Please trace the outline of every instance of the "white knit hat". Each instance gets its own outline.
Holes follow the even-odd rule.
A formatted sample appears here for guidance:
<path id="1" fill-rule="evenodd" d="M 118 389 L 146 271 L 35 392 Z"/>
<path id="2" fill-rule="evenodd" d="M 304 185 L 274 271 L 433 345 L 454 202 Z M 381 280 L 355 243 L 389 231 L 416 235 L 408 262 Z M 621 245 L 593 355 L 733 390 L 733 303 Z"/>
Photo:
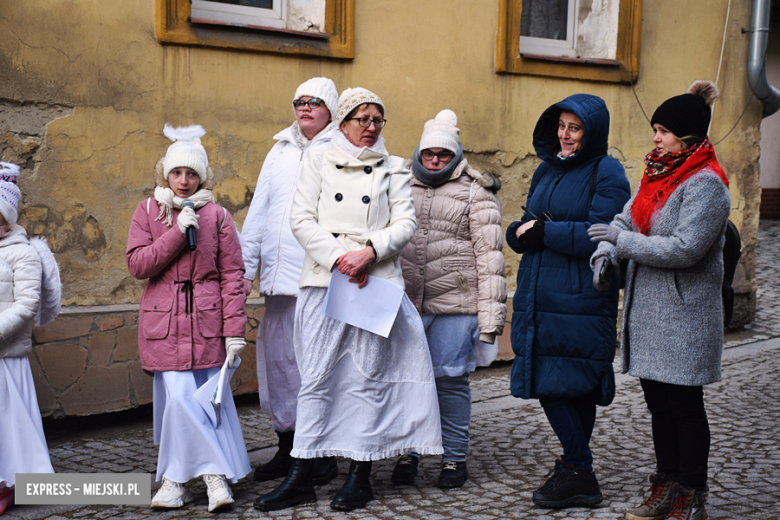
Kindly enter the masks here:
<path id="1" fill-rule="evenodd" d="M 336 114 L 338 101 L 338 93 L 335 84 L 331 79 L 323 77 L 316 77 L 310 79 L 303 83 L 297 88 L 293 101 L 297 100 L 304 96 L 309 96 L 319 98 L 323 100 L 331 115 L 332 120 L 336 118 Z"/>
<path id="2" fill-rule="evenodd" d="M 17 181 L 20 169 L 18 165 L 4 162 L 0 162 L 0 212 L 9 224 L 14 225 L 17 223 L 18 207 L 21 197 L 21 192 L 17 185 Z"/>
<path id="3" fill-rule="evenodd" d="M 375 93 L 363 88 L 358 87 L 344 90 L 341 94 L 338 100 L 338 106 L 336 122 L 339 127 L 353 109 L 363 104 L 370 103 L 380 106 L 383 116 L 386 116 L 385 108 L 381 99 Z"/>
<path id="4" fill-rule="evenodd" d="M 207 132 L 199 125 L 172 128 L 167 122 L 164 128 L 164 135 L 174 143 L 168 148 L 163 162 L 164 176 L 166 181 L 171 170 L 180 167 L 189 167 L 198 173 L 201 183 L 205 182 L 207 177 L 208 158 L 205 149 L 202 145 L 200 139 Z"/>
<path id="5" fill-rule="evenodd" d="M 459 136 L 460 130 L 456 127 L 457 123 L 457 117 L 455 113 L 448 109 L 444 109 L 437 114 L 435 118 L 426 122 L 424 128 L 421 138 L 419 149 L 422 150 L 433 148 L 442 148 L 457 154 L 459 150 Z"/>

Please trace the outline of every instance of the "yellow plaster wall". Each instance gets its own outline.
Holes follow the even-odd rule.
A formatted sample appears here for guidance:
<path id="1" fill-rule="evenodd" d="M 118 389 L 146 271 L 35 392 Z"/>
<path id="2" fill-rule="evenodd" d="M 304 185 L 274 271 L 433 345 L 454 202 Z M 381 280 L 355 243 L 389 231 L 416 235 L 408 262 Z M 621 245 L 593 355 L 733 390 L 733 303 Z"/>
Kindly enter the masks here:
<path id="1" fill-rule="evenodd" d="M 651 132 L 629 86 L 494 73 L 498 0 L 376 0 L 356 2 L 356 58 L 348 61 L 161 45 L 155 40 L 154 0 L 90 1 L 38 0 L 0 3 L 0 102 L 6 107 L 70 108 L 51 121 L 21 181 L 25 208 L 21 220 L 28 229 L 48 237 L 62 264 L 65 305 L 97 305 L 138 302 L 143 284 L 128 277 L 124 256 L 128 224 L 137 203 L 152 192 L 152 168 L 169 143 L 162 135 L 163 124 L 201 124 L 209 131 L 203 141 L 220 184 L 214 193 L 242 224 L 263 159 L 274 142 L 272 136 L 293 121 L 291 98 L 298 84 L 313 76 L 330 76 L 340 90 L 359 85 L 377 91 L 387 105 L 386 143 L 392 154 L 409 155 L 417 144 L 424 122 L 445 107 L 457 111 L 464 147 L 472 163 L 501 175 L 505 224 L 519 217 L 536 159 L 531 144 L 534 124 L 545 107 L 579 91 L 602 96 L 611 110 L 610 153 L 625 163 L 633 185 L 640 179 L 644 155 L 651 149 Z M 665 98 L 682 93 L 694 79 L 715 79 L 728 0 L 679 0 L 645 0 L 640 74 L 636 90 L 649 115 Z M 716 150 L 732 181 L 733 217 L 745 236 L 747 282 L 754 285 L 753 253 L 759 206 L 758 170 L 760 103 L 754 102 L 730 137 Z M 720 80 L 723 97 L 717 104 L 711 134 L 716 142 L 734 125 L 750 96 L 745 75 L 748 39 L 740 30 L 750 24 L 750 1 L 733 4 Z M 24 134 L 7 137 L 2 160 L 23 160 Z M 507 249 L 508 279 L 513 287 L 517 256 Z"/>

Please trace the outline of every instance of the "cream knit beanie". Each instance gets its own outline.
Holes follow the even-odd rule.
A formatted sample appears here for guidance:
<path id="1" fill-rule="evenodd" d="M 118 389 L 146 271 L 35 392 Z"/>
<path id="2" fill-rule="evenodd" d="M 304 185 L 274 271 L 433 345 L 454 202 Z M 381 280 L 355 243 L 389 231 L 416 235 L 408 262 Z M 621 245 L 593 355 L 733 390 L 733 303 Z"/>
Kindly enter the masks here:
<path id="1" fill-rule="evenodd" d="M 421 151 L 426 149 L 435 148 L 443 148 L 457 154 L 459 150 L 459 136 L 460 130 L 456 127 L 457 123 L 457 116 L 453 111 L 446 109 L 439 112 L 434 119 L 430 120 L 425 123 L 419 147 Z"/>
<path id="2" fill-rule="evenodd" d="M 21 197 L 21 192 L 17 185 L 17 181 L 20 169 L 18 165 L 4 162 L 0 162 L 0 211 L 8 224 L 14 225 L 17 223 L 18 207 Z"/>
<path id="3" fill-rule="evenodd" d="M 197 172 L 202 183 L 206 181 L 207 176 L 208 158 L 205 149 L 202 145 L 200 139 L 207 132 L 199 125 L 172 128 L 167 122 L 164 128 L 164 136 L 175 142 L 168 148 L 163 162 L 164 176 L 166 181 L 171 170 L 180 167 L 189 167 Z"/>
<path id="4" fill-rule="evenodd" d="M 375 104 L 381 107 L 381 111 L 384 118 L 386 115 L 385 107 L 380 97 L 368 90 L 363 88 L 358 87 L 344 90 L 341 94 L 338 100 L 338 106 L 336 122 L 339 127 L 353 109 L 363 104 L 370 103 Z"/>
<path id="5" fill-rule="evenodd" d="M 323 100 L 331 115 L 331 118 L 335 120 L 338 103 L 338 93 L 335 84 L 331 79 L 323 77 L 316 77 L 310 79 L 303 83 L 297 88 L 293 101 L 297 100 L 304 96 L 309 96 L 319 98 Z"/>

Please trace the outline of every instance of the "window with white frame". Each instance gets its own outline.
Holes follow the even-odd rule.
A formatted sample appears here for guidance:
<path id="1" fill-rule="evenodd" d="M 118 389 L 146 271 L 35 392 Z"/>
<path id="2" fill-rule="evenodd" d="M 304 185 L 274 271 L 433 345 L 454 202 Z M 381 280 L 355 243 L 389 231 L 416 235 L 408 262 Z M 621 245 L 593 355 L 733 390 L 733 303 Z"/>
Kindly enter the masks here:
<path id="1" fill-rule="evenodd" d="M 212 23 L 238 26 L 277 29 L 316 34 L 324 34 L 325 8 L 325 0 L 191 0 L 191 22 L 196 23 Z"/>
<path id="2" fill-rule="evenodd" d="M 614 60 L 616 56 L 620 0 L 522 0 L 519 51 L 521 55 Z"/>

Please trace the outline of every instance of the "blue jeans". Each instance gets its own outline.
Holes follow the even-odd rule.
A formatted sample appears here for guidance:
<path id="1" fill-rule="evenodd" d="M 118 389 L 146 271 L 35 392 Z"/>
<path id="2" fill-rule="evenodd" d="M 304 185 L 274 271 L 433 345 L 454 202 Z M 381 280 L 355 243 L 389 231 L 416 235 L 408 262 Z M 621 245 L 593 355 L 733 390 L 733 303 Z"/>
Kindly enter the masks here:
<path id="1" fill-rule="evenodd" d="M 442 460 L 448 461 L 465 462 L 469 444 L 469 431 L 471 412 L 471 396 L 469 382 L 469 373 L 454 377 L 439 377 L 435 379 L 437 390 L 441 421 L 443 452 Z"/>
<path id="2" fill-rule="evenodd" d="M 539 401 L 543 408 L 550 424 L 562 445 L 564 452 L 562 459 L 566 464 L 571 464 L 580 469 L 591 472 L 593 459 L 589 444 L 595 423 L 596 413 L 597 389 L 583 396 L 575 398 L 550 398 L 540 397 Z"/>

